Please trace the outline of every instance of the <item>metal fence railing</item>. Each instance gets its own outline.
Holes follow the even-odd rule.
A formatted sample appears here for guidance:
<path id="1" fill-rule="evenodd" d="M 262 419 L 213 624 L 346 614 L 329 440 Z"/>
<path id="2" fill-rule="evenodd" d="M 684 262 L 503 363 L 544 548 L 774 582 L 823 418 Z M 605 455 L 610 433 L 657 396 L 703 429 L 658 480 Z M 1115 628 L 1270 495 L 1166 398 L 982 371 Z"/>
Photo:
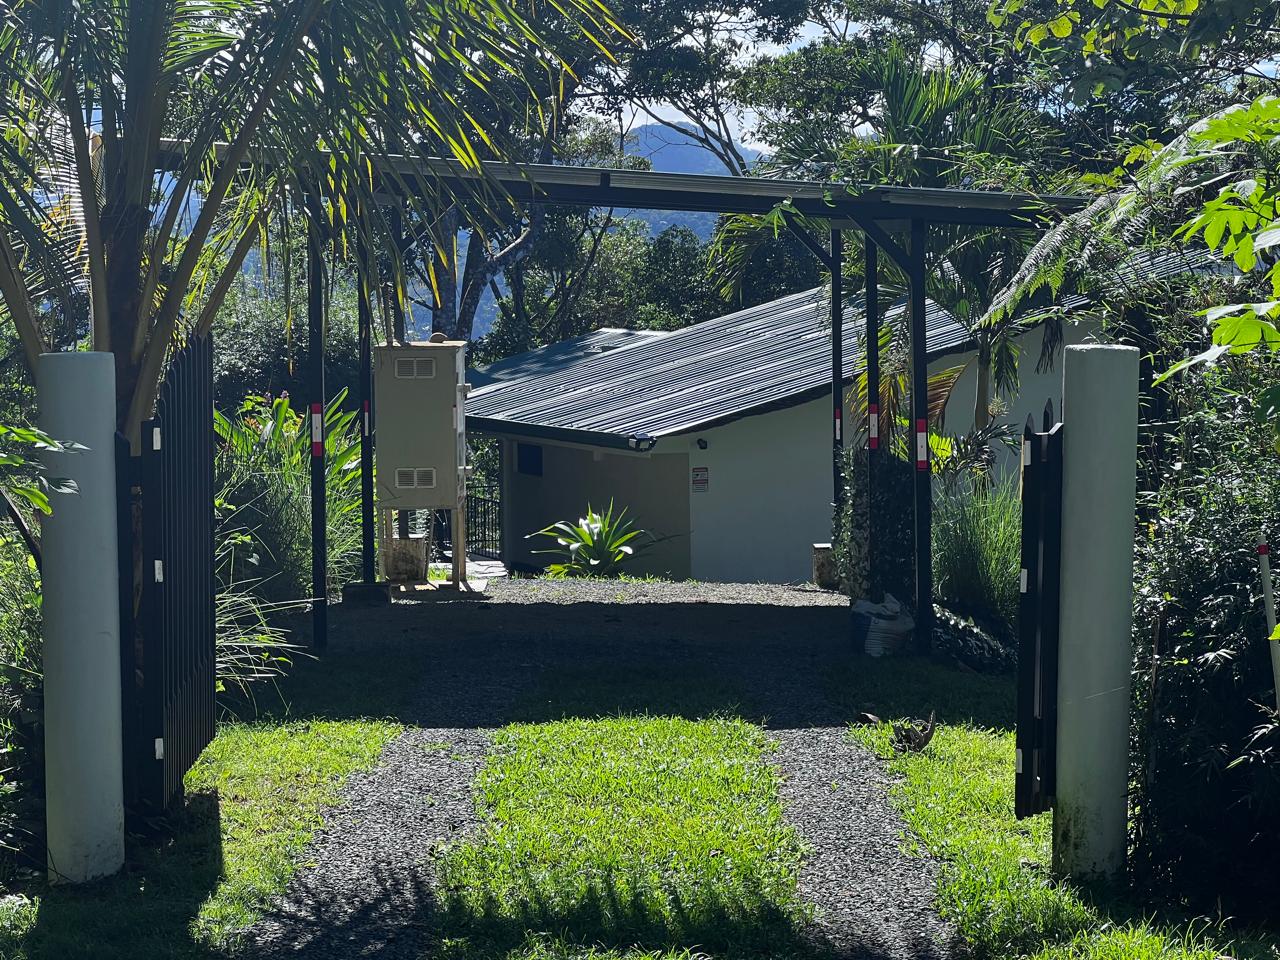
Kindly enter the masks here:
<path id="1" fill-rule="evenodd" d="M 489 491 L 467 493 L 467 547 L 470 554 L 496 560 L 501 558 L 501 502 L 499 497 Z"/>
<path id="2" fill-rule="evenodd" d="M 141 426 L 142 454 L 132 461 L 126 494 L 133 487 L 140 492 L 136 505 L 141 537 L 139 570 L 133 550 L 121 550 L 121 578 L 131 585 L 140 573 L 141 585 L 138 615 L 122 638 L 127 669 L 123 672 L 127 742 L 125 748 L 126 776 L 131 801 L 153 810 L 163 810 L 181 794 L 183 776 L 215 734 L 216 620 L 212 342 L 208 337 L 193 340 L 175 355 L 159 393 L 155 417 Z M 122 506 L 122 521 L 133 513 Z"/>
<path id="3" fill-rule="evenodd" d="M 496 560 L 501 560 L 501 501 L 496 491 L 481 489 L 468 491 L 466 500 L 467 522 L 467 555 Z M 451 515 L 448 510 L 434 511 L 416 511 L 411 522 L 411 535 L 425 536 L 428 521 L 434 521 L 433 548 L 437 558 L 446 554 L 452 555 L 453 543 Z"/>

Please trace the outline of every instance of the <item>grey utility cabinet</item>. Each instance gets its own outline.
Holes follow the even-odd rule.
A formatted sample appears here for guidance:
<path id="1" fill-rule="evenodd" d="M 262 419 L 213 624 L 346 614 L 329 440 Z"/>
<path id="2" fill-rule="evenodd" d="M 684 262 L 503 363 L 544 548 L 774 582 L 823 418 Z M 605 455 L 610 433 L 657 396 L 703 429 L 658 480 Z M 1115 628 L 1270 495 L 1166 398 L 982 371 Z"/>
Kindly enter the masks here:
<path id="1" fill-rule="evenodd" d="M 465 341 L 438 341 L 375 347 L 374 371 L 376 448 L 376 497 L 380 509 L 456 509 L 465 497 L 466 442 L 465 437 Z"/>

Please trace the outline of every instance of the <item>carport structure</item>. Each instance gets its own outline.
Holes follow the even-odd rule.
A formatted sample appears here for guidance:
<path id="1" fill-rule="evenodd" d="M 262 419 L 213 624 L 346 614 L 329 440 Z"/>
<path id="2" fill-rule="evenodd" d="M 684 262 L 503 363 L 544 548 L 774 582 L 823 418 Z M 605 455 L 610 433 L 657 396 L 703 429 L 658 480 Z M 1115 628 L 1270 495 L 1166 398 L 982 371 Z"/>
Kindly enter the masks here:
<path id="1" fill-rule="evenodd" d="M 890 257 L 907 276 L 911 354 L 910 375 L 911 446 L 914 463 L 914 556 L 918 646 L 927 651 L 932 631 L 931 492 L 925 328 L 926 318 L 926 246 L 930 227 L 955 225 L 1007 229 L 1039 229 L 1086 204 L 1085 198 L 953 189 L 679 174 L 586 167 L 488 162 L 466 165 L 456 160 L 390 156 L 371 161 L 378 188 L 389 200 L 410 195 L 420 183 L 426 195 L 445 185 L 451 193 L 492 204 L 496 197 L 517 205 L 548 204 L 763 215 L 777 212 L 830 274 L 832 449 L 833 499 L 838 507 L 843 497 L 842 467 L 845 417 L 843 398 L 843 232 L 858 229 L 865 237 L 866 314 L 865 357 L 868 404 L 868 484 L 874 484 L 883 450 L 879 442 L 880 390 L 878 267 L 880 252 Z M 322 646 L 326 630 L 323 431 L 324 387 L 323 353 L 324 303 L 318 238 L 312 238 L 308 305 L 314 441 L 312 468 L 313 519 L 314 641 Z M 360 283 L 361 400 L 365 413 L 362 448 L 363 578 L 371 586 L 375 577 L 372 433 L 370 416 L 372 319 L 367 282 Z M 830 236 L 824 245 L 805 224 L 823 223 Z M 869 527 L 869 555 L 874 557 L 875 525 Z"/>

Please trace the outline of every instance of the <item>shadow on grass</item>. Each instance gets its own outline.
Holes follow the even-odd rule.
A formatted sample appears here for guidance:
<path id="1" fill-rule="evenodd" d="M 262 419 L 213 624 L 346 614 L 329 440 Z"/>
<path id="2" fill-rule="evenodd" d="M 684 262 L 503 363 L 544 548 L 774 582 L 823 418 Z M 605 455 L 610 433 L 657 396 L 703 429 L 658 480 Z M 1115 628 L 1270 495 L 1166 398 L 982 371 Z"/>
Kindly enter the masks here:
<path id="1" fill-rule="evenodd" d="M 853 956 L 807 934 L 803 921 L 770 901 L 761 891 L 741 890 L 730 897 L 699 889 L 692 903 L 671 883 L 645 896 L 626 896 L 608 873 L 593 881 L 577 897 L 569 898 L 541 889 L 539 878 L 528 874 L 518 883 L 524 896 L 517 902 L 465 897 L 456 891 L 435 892 L 422 870 L 407 880 L 402 874 L 385 870 L 378 876 L 374 895 L 353 896 L 353 892 L 295 882 L 288 912 L 269 916 L 257 929 L 263 934 L 252 949 L 239 956 L 260 960 L 280 956 L 325 958 L 356 955 L 382 959 L 431 957 L 440 960 L 517 960 L 528 955 L 543 960 L 577 957 L 587 950 L 608 951 L 599 960 L 633 951 L 678 957 L 686 952 L 720 958 L 786 958 L 790 960 L 901 960 L 937 960 L 939 949 L 922 938 L 918 944 L 863 942 Z"/>
<path id="2" fill-rule="evenodd" d="M 18 944 L 8 946 L 15 955 L 37 960 L 72 960 L 89 957 L 95 960 L 130 960 L 137 958 L 200 960 L 221 956 L 218 952 L 194 941 L 190 927 L 201 906 L 220 881 L 223 871 L 219 807 L 216 794 L 190 796 L 181 812 L 172 815 L 162 829 L 145 836 L 130 836 L 126 866 L 120 874 L 91 885 L 73 887 L 42 887 L 35 923 Z"/>
<path id="3" fill-rule="evenodd" d="M 332 609 L 329 648 L 316 660 L 300 659 L 281 689 L 289 714 L 332 718 L 385 717 L 424 727 L 493 727 L 512 722 L 644 713 L 699 718 L 715 714 L 735 715 L 778 728 L 843 725 L 865 710 L 887 718 L 936 714 L 939 720 L 1010 729 L 1014 715 L 1013 678 L 983 676 L 924 658 L 874 659 L 855 654 L 850 640 L 848 611 L 842 606 L 783 607 L 762 604 L 640 603 L 524 604 L 455 600 L 398 604 L 387 609 Z M 289 624 L 305 642 L 309 620 L 303 616 Z"/>

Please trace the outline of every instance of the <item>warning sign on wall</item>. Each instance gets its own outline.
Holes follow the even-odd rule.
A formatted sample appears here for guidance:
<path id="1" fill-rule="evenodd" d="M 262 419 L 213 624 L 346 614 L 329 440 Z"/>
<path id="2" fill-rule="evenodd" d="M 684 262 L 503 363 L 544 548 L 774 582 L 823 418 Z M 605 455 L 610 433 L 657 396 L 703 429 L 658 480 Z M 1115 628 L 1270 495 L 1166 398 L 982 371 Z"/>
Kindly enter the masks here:
<path id="1" fill-rule="evenodd" d="M 691 469 L 692 487 L 692 492 L 707 492 L 709 488 L 709 467 L 701 466 L 696 466 Z"/>

